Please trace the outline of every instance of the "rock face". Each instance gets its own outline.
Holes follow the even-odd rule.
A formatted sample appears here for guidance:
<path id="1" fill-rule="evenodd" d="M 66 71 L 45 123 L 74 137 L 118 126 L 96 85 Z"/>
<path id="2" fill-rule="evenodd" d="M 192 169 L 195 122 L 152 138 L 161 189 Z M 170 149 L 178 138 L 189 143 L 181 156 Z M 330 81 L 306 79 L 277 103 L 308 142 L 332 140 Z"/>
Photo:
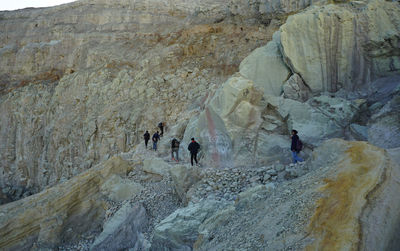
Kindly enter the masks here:
<path id="1" fill-rule="evenodd" d="M 0 48 L 0 163 L 3 168 L 0 172 L 0 187 L 9 191 L 13 188 L 34 193 L 68 179 L 88 169 L 112 155 L 131 150 L 139 143 L 146 128 L 152 133 L 161 120 L 166 123 L 167 130 L 177 123 L 185 124 L 216 88 L 216 84 L 224 81 L 238 69 L 240 61 L 254 49 L 266 43 L 278 27 L 276 23 L 269 26 L 259 25 L 262 20 L 253 17 L 249 22 L 241 21 L 241 14 L 236 14 L 237 22 L 225 12 L 227 3 L 223 1 L 181 1 L 177 2 L 155 1 L 97 1 L 80 1 L 67 5 L 45 9 L 30 9 L 0 13 Z M 13 196 L 16 200 L 22 196 Z"/>
<path id="2" fill-rule="evenodd" d="M 394 194 L 399 189 L 399 185 L 396 181 L 400 172 L 400 167 L 390 153 L 363 142 L 346 142 L 342 140 L 329 140 L 314 152 L 313 159 L 310 163 L 310 172 L 306 175 L 271 190 L 261 186 L 240 195 L 235 205 L 218 212 L 203 222 L 199 229 L 200 234 L 194 246 L 196 250 L 243 249 L 268 249 L 275 250 L 284 248 L 295 249 L 322 249 L 329 247 L 336 249 L 345 248 L 351 250 L 386 250 L 391 244 L 391 238 L 397 235 L 396 231 L 400 218 L 399 210 L 400 206 L 400 196 Z"/>
<path id="3" fill-rule="evenodd" d="M 106 197 L 102 197 L 100 190 L 102 185 L 115 174 L 126 176 L 131 169 L 127 162 L 118 157 L 114 157 L 108 161 L 81 174 L 68 181 L 37 194 L 21 200 L 4 205 L 0 207 L 0 232 L 1 236 L 0 245 L 0 249 L 10 250 L 38 248 L 51 248 L 55 247 L 63 241 L 73 241 L 79 238 L 80 235 L 89 233 L 98 229 L 102 224 L 107 203 Z"/>
<path id="4" fill-rule="evenodd" d="M 321 7 L 314 7 L 302 13 L 289 17 L 285 25 L 281 26 L 281 35 L 282 51 L 293 71 L 301 76 L 314 93 L 327 92 L 335 92 L 341 89 L 351 91 L 363 85 L 380 77 L 397 74 L 400 72 L 400 62 L 398 40 L 398 35 L 400 31 L 400 7 L 397 2 L 375 0 L 344 4 L 332 4 Z"/>
<path id="5" fill-rule="evenodd" d="M 156 250 L 296 250 L 305 249 L 388 250 L 397 248 L 399 243 L 396 233 L 400 232 L 399 157 L 400 51 L 399 47 L 400 7 L 397 1 L 370 0 L 360 1 L 264 0 L 144 1 L 122 0 L 84 0 L 53 8 L 0 12 L 0 160 L 0 203 L 9 203 L 0 207 L 0 249 L 11 250 L 29 249 Z M 305 147 L 300 155 L 308 161 L 291 165 L 290 130 L 297 129 Z M 145 149 L 142 139 L 145 129 L 153 135 L 159 122 L 165 122 L 165 132 L 156 151 Z M 189 167 L 187 146 L 193 136 L 201 145 L 200 167 Z M 170 160 L 170 144 L 173 137 L 180 140 L 180 164 Z M 346 141 L 342 138 L 370 141 L 366 142 Z"/>

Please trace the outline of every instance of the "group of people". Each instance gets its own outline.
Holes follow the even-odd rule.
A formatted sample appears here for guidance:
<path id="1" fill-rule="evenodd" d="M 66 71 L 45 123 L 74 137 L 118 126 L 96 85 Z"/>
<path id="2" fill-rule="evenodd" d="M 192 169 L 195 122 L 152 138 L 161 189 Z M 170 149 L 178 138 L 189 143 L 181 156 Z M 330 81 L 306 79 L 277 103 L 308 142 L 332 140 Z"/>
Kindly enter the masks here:
<path id="1" fill-rule="evenodd" d="M 297 136 L 298 132 L 295 130 L 291 130 L 291 144 L 292 160 L 294 164 L 298 162 L 303 162 L 304 160 L 298 156 L 299 152 L 303 149 L 303 144 L 298 135 Z M 197 155 L 201 145 L 197 142 L 192 137 L 191 142 L 188 146 L 188 150 L 191 156 L 191 164 L 193 167 L 194 163 L 198 164 Z M 180 143 L 175 137 L 171 142 L 171 156 L 172 160 L 179 162 L 179 149 Z M 157 149 L 157 145 L 163 135 L 164 130 L 164 126 L 162 122 L 158 123 L 158 128 L 160 128 L 161 133 L 158 131 L 155 132 L 152 137 L 153 145 L 153 150 L 156 151 Z M 150 139 L 150 134 L 147 130 L 144 135 L 143 134 L 146 148 L 147 150 L 148 142 Z"/>
<path id="2" fill-rule="evenodd" d="M 200 148 L 200 144 L 196 142 L 194 138 L 193 139 L 192 137 L 191 142 L 188 146 L 188 151 L 190 152 L 191 158 L 191 165 L 193 166 L 195 161 L 196 165 L 198 165 L 197 155 Z M 158 125 L 159 130 L 160 129 L 161 133 L 158 131 L 155 132 L 152 137 L 153 146 L 152 150 L 157 151 L 157 145 L 163 135 L 164 131 L 164 125 L 161 121 Z M 180 143 L 175 137 L 171 142 L 171 154 L 172 160 L 179 162 L 179 149 Z M 146 130 L 145 134 L 143 135 L 146 149 L 148 148 L 148 143 L 150 139 L 150 133 Z"/>
<path id="3" fill-rule="evenodd" d="M 200 144 L 197 142 L 196 142 L 194 138 L 191 138 L 191 142 L 188 146 L 188 151 L 190 152 L 191 158 L 191 164 L 193 167 L 194 163 L 195 162 L 197 166 L 198 164 L 197 155 L 200 148 Z M 175 137 L 171 142 L 171 154 L 172 160 L 179 162 L 179 149 L 180 143 Z"/>
<path id="4" fill-rule="evenodd" d="M 157 145 L 163 135 L 164 131 L 164 126 L 163 122 L 160 122 L 158 125 L 159 130 L 160 128 L 161 133 L 158 132 L 160 131 L 156 131 L 153 135 L 152 138 L 153 146 L 153 150 L 156 151 L 157 149 Z M 145 134 L 142 136 L 144 136 L 145 146 L 147 150 L 149 139 L 150 141 L 150 133 L 146 130 Z"/>

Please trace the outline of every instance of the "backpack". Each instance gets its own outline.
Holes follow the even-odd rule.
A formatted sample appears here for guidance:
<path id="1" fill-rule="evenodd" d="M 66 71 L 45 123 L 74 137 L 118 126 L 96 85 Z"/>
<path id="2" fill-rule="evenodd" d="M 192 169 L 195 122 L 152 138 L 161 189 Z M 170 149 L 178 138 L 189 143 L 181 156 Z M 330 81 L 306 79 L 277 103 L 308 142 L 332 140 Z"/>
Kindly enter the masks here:
<path id="1" fill-rule="evenodd" d="M 299 139 L 297 140 L 296 149 L 294 149 L 298 152 L 300 152 L 303 148 L 303 142 Z"/>
<path id="2" fill-rule="evenodd" d="M 178 140 L 174 139 L 172 141 L 171 147 L 172 145 L 172 148 L 179 148 L 179 146 L 180 142 Z"/>

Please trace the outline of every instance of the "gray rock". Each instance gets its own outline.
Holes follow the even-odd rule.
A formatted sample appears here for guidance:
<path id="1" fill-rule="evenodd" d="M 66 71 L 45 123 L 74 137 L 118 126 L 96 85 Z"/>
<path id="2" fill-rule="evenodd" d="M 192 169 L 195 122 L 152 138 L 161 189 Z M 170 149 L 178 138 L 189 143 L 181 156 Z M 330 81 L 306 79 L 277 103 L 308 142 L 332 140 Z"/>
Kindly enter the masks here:
<path id="1" fill-rule="evenodd" d="M 400 147 L 400 112 L 399 114 L 400 106 L 400 94 L 397 94 L 383 107 L 376 113 L 372 115 L 371 119 L 368 124 L 368 140 L 375 145 L 384 148 L 393 148 Z"/>
<path id="2" fill-rule="evenodd" d="M 198 236 L 200 225 L 218 211 L 228 206 L 230 203 L 212 200 L 204 200 L 197 204 L 190 203 L 186 208 L 179 209 L 166 218 L 156 226 L 153 239 L 151 246 L 151 250 L 192 250 L 192 247 Z"/>
<path id="3" fill-rule="evenodd" d="M 132 206 L 128 203 L 125 203 L 115 214 L 115 215 L 106 222 L 103 227 L 103 231 L 95 240 L 89 250 L 118 250 L 127 249 L 133 247 L 137 247 L 136 251 L 143 247 L 145 241 L 141 233 L 147 226 L 147 218 L 146 211 L 142 205 L 138 203 Z"/>
<path id="4" fill-rule="evenodd" d="M 353 136 L 358 140 L 367 141 L 368 139 L 368 127 L 359 125 L 357 124 L 351 124 L 350 126 L 350 130 Z"/>
<path id="5" fill-rule="evenodd" d="M 298 74 L 294 74 L 283 84 L 284 97 L 287 98 L 293 99 L 298 101 L 303 102 L 307 101 L 311 96 L 311 92 L 308 86 L 305 85 L 304 82 Z"/>

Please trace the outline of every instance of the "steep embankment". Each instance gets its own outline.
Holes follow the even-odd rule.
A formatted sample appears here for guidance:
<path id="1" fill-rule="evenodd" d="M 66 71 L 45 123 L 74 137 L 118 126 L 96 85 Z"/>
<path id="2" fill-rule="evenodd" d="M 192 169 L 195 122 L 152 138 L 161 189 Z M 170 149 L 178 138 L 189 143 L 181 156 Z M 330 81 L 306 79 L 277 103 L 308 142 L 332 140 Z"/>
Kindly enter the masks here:
<path id="1" fill-rule="evenodd" d="M 149 250 L 294 249 L 318 249 L 381 250 L 393 248 L 398 243 L 395 234 L 400 224 L 398 191 L 399 167 L 398 163 L 400 84 L 399 50 L 400 4 L 395 1 L 372 0 L 358 1 L 185 1 L 96 1 L 79 2 L 55 8 L 1 13 L 0 25 L 9 38 L 2 37 L 1 57 L 3 86 L 0 98 L 0 130 L 1 148 L 0 197 L 15 199 L 43 190 L 38 194 L 0 207 L 2 236 L 0 248 L 56 248 L 67 249 L 78 242 L 86 250 L 129 248 Z M 201 168 L 169 162 L 169 138 L 181 138 L 180 157 L 187 158 L 187 144 L 193 135 L 201 144 Z M 144 129 L 154 130 L 159 121 L 165 121 L 168 129 L 160 143 L 158 152 L 148 152 L 139 142 Z M 290 165 L 290 129 L 297 129 L 307 148 L 302 153 L 309 161 L 300 165 Z M 349 142 L 335 137 L 371 142 Z M 317 3 L 298 14 L 293 14 L 313 3 Z"/>
<path id="2" fill-rule="evenodd" d="M 274 9 L 267 6 L 262 16 L 256 7 L 249 5 L 243 10 L 240 2 L 235 5 L 221 1 L 182 2 L 144 1 L 80 1 L 67 5 L 45 9 L 31 9 L 0 13 L 0 29 L 2 34 L 0 42 L 1 65 L 0 130 L 0 162 L 3 169 L 0 175 L 0 187 L 5 188 L 6 194 L 15 198 L 42 190 L 46 186 L 55 184 L 73 176 L 116 153 L 128 151 L 137 144 L 145 129 L 153 130 L 159 121 L 165 121 L 168 127 L 178 123 L 185 123 L 192 111 L 197 109 L 221 82 L 238 69 L 239 63 L 249 52 L 270 40 L 273 31 L 277 29 L 280 21 L 275 20 L 269 25 Z"/>

